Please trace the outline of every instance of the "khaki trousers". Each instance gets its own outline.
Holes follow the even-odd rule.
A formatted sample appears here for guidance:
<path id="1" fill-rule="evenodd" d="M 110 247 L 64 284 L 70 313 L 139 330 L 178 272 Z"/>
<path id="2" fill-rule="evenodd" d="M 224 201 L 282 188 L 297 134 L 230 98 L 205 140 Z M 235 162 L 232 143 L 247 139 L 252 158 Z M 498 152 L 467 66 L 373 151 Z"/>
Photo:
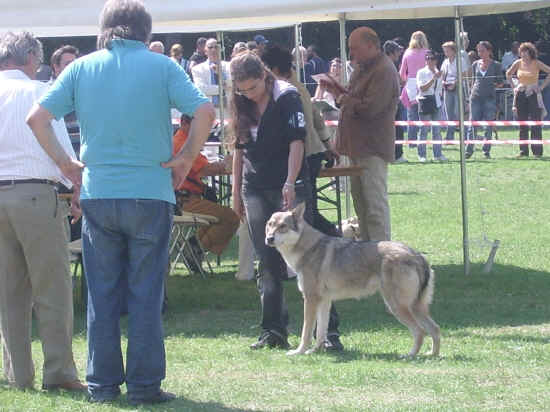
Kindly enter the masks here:
<path id="1" fill-rule="evenodd" d="M 198 195 L 196 196 L 183 197 L 182 204 L 183 211 L 210 215 L 218 218 L 219 222 L 205 227 L 201 227 L 198 231 L 198 237 L 201 244 L 204 248 L 217 255 L 221 255 L 229 243 L 239 227 L 239 218 L 235 212 L 230 208 L 205 199 Z"/>
<path id="2" fill-rule="evenodd" d="M 359 220 L 361 239 L 367 241 L 378 241 L 391 240 L 391 235 L 390 214 L 387 193 L 387 162 L 375 155 L 368 155 L 362 158 L 351 159 L 352 165 L 365 168 L 361 175 L 351 177 L 351 191 L 355 211 Z"/>
<path id="3" fill-rule="evenodd" d="M 77 377 L 72 351 L 73 317 L 72 288 L 68 257 L 67 238 L 64 226 L 66 214 L 62 205 L 57 203 L 57 194 L 52 186 L 44 184 L 20 184 L 0 187 L 0 329 L 3 341 L 3 361 L 4 375 L 11 385 L 22 388 L 33 386 L 34 369 L 31 351 L 31 321 L 33 308 L 35 313 L 44 356 L 43 384 L 53 384 L 74 381 Z"/>

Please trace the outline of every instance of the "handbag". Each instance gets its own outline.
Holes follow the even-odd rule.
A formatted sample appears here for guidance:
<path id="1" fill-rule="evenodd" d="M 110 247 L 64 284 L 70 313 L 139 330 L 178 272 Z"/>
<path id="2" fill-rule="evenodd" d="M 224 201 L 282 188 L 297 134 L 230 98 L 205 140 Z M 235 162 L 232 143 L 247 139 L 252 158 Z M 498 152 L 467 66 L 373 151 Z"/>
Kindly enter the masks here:
<path id="1" fill-rule="evenodd" d="M 205 184 L 203 194 L 203 198 L 212 202 L 217 203 L 218 201 L 216 189 L 210 186 L 206 185 Z"/>
<path id="2" fill-rule="evenodd" d="M 437 109 L 435 95 L 428 95 L 424 96 L 419 96 L 417 100 L 418 100 L 418 110 L 420 114 L 431 114 L 435 113 Z"/>
<path id="3" fill-rule="evenodd" d="M 437 80 L 436 78 L 433 86 L 434 94 L 422 96 L 417 96 L 418 106 L 418 110 L 419 114 L 423 114 L 426 115 L 435 113 L 437 110 L 437 106 L 436 102 L 435 93 L 437 93 Z"/>

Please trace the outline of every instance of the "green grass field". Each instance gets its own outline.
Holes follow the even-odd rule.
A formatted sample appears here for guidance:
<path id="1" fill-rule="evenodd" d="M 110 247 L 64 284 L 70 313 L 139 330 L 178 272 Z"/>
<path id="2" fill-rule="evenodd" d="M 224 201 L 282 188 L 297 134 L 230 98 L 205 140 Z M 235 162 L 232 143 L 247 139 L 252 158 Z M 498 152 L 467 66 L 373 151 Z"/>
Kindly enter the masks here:
<path id="1" fill-rule="evenodd" d="M 407 243 L 425 253 L 436 271 L 436 286 L 432 314 L 442 331 L 441 357 L 435 358 L 420 356 L 413 360 L 400 359 L 400 355 L 408 352 L 412 342 L 409 332 L 389 314 L 378 296 L 360 301 L 344 301 L 336 304 L 341 320 L 342 340 L 347 350 L 340 354 L 323 353 L 299 357 L 287 357 L 282 350 L 251 351 L 248 347 L 259 335 L 259 301 L 254 282 L 237 282 L 233 277 L 236 267 L 236 241 L 224 257 L 214 276 L 203 279 L 182 269 L 168 280 L 169 309 L 165 316 L 167 375 L 162 388 L 176 393 L 179 399 L 169 404 L 140 410 L 195 411 L 385 411 L 435 410 L 442 411 L 533 411 L 550 410 L 550 305 L 547 297 L 550 286 L 550 223 L 548 207 L 550 158 L 516 160 L 517 146 L 495 146 L 492 160 L 483 160 L 480 151 L 467 164 L 470 235 L 471 275 L 463 275 L 459 153 L 457 147 L 448 147 L 443 153 L 452 160 L 447 163 L 409 163 L 390 166 L 389 184 L 393 238 Z M 131 410 L 124 394 L 117 403 L 91 406 L 83 395 L 37 391 L 17 392 L 0 383 L 0 411 L 102 411 Z M 87 353 L 85 319 L 80 304 L 75 307 L 74 351 L 80 375 L 84 379 Z M 294 281 L 285 283 L 291 317 L 291 346 L 297 346 L 302 322 L 302 301 Z M 483 264 L 495 239 L 501 240 L 492 273 L 482 273 Z M 36 388 L 40 387 L 42 357 L 40 343 L 36 336 L 33 352 L 37 373 Z M 416 151 L 406 148 L 405 156 L 416 161 Z M 514 132 L 506 132 L 500 138 L 517 138 Z M 427 351 L 431 342 L 427 339 L 423 352 Z M 327 211 L 327 216 L 334 218 L 334 211 Z"/>

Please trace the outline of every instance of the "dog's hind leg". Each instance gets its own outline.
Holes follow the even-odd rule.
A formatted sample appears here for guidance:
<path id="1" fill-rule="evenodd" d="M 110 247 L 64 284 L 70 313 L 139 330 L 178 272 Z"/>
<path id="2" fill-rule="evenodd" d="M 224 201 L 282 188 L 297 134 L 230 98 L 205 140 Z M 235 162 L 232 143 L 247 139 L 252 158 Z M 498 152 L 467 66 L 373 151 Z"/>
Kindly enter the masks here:
<path id="1" fill-rule="evenodd" d="M 319 297 L 315 296 L 304 296 L 304 319 L 302 331 L 301 340 L 299 345 L 297 349 L 287 352 L 287 356 L 288 355 L 304 354 L 311 343 L 316 318 L 317 310 L 320 301 Z"/>
<path id="2" fill-rule="evenodd" d="M 428 332 L 432 338 L 432 349 L 429 355 L 434 356 L 438 356 L 440 349 L 440 328 L 437 324 L 431 317 L 429 313 L 429 308 L 427 304 L 421 301 L 414 303 L 412 310 L 413 310 L 413 314 L 418 323 L 422 326 L 422 328 Z"/>
<path id="3" fill-rule="evenodd" d="M 317 309 L 317 321 L 316 342 L 313 348 L 306 351 L 306 355 L 312 353 L 322 348 L 327 336 L 330 308 L 331 304 L 331 300 L 327 298 L 323 298 L 319 303 Z"/>
<path id="4" fill-rule="evenodd" d="M 406 326 L 407 326 L 414 338 L 414 343 L 412 348 L 407 356 L 410 357 L 415 357 L 418 353 L 423 343 L 424 337 L 426 333 L 418 323 L 414 317 L 409 307 L 400 305 L 396 308 L 394 312 L 398 320 Z"/>
<path id="5" fill-rule="evenodd" d="M 394 315 L 401 323 L 407 327 L 413 336 L 414 343 L 412 348 L 407 356 L 409 357 L 413 357 L 417 355 L 422 345 L 426 333 L 414 317 L 411 310 L 407 305 L 399 304 L 390 296 L 384 296 L 384 299 Z"/>

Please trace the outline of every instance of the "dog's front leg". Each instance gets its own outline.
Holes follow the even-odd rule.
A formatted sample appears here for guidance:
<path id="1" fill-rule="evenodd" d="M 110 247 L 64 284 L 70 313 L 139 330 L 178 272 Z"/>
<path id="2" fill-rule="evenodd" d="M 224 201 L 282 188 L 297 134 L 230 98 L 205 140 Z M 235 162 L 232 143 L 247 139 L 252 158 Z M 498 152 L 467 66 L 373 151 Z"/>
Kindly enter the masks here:
<path id="1" fill-rule="evenodd" d="M 327 337 L 327 332 L 328 328 L 331 300 L 327 298 L 323 298 L 319 303 L 317 309 L 317 315 L 316 313 L 317 321 L 316 342 L 313 348 L 309 349 L 306 354 L 312 353 L 322 348 L 325 341 Z"/>
<path id="2" fill-rule="evenodd" d="M 288 355 L 292 355 L 301 354 L 305 353 L 307 348 L 311 344 L 313 329 L 315 325 L 315 321 L 319 303 L 319 298 L 312 296 L 304 296 L 304 320 L 301 338 L 301 341 L 297 349 L 287 352 Z"/>

